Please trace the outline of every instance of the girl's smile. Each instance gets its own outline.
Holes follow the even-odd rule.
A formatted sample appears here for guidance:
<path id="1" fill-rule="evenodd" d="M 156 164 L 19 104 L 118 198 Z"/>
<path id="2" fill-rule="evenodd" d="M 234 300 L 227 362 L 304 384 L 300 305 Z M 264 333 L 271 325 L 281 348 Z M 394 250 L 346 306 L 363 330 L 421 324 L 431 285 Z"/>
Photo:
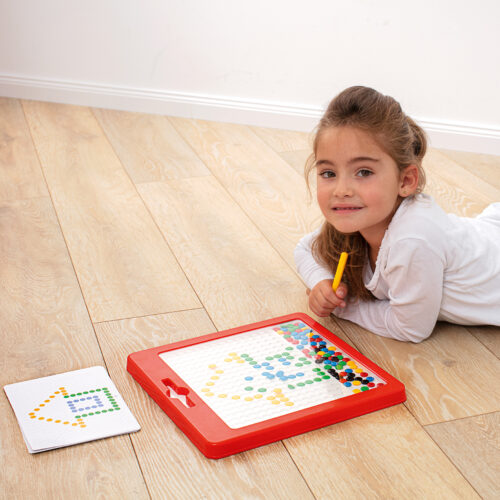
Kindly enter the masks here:
<path id="1" fill-rule="evenodd" d="M 407 170 L 416 171 L 415 167 L 408 167 L 400 172 L 396 163 L 377 143 L 371 134 L 356 128 L 345 126 L 326 129 L 320 136 L 317 145 L 315 164 L 318 176 L 317 195 L 319 205 L 327 221 L 342 233 L 360 232 L 372 250 L 379 247 L 385 232 L 402 197 L 413 194 L 414 190 L 409 188 Z"/>

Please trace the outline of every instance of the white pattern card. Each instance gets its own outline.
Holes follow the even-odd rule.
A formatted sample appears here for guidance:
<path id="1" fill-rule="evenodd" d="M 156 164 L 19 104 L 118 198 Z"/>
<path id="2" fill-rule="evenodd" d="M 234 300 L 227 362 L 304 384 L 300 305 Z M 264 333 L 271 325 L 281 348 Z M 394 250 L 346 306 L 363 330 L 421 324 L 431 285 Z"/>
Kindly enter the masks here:
<path id="1" fill-rule="evenodd" d="M 117 435 L 138 431 L 140 427 L 137 421 L 128 408 L 103 366 L 92 367 L 7 385 L 4 389 L 18 421 L 29 452 L 35 453 Z"/>

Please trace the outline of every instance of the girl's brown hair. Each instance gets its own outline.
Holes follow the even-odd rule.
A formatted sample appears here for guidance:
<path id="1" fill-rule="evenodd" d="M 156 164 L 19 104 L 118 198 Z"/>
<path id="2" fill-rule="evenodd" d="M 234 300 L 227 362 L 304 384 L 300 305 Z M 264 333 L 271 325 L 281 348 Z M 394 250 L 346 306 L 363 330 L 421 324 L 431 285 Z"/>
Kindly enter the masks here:
<path id="1" fill-rule="evenodd" d="M 377 143 L 396 163 L 400 171 L 410 165 L 416 165 L 419 173 L 417 192 L 421 192 L 425 185 L 425 174 L 422 167 L 422 160 L 426 152 L 427 144 L 425 132 L 409 117 L 405 115 L 399 103 L 391 97 L 383 95 L 371 88 L 360 86 L 355 86 L 346 89 L 332 100 L 317 127 L 313 144 L 313 152 L 306 164 L 305 170 L 307 185 L 309 187 L 309 176 L 315 165 L 318 142 L 325 130 L 330 128 L 347 126 L 357 128 L 371 134 Z M 314 256 L 321 261 L 333 271 L 336 269 L 340 252 L 345 251 L 350 254 L 343 276 L 349 287 L 349 294 L 352 298 L 373 299 L 372 294 L 365 288 L 363 280 L 363 269 L 368 253 L 368 245 L 359 232 L 347 234 L 338 231 L 326 220 L 312 246 Z"/>

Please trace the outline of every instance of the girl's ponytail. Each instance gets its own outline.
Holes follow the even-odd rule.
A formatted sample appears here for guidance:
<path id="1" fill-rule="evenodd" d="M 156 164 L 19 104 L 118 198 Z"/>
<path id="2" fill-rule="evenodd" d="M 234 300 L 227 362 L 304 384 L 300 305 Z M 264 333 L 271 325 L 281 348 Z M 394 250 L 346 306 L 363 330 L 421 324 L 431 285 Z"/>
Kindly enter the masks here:
<path id="1" fill-rule="evenodd" d="M 411 117 L 406 116 L 407 121 L 412 131 L 414 139 L 413 140 L 413 150 L 415 157 L 421 161 L 423 158 L 427 150 L 427 139 L 425 133 L 421 127 L 417 125 L 415 121 Z"/>

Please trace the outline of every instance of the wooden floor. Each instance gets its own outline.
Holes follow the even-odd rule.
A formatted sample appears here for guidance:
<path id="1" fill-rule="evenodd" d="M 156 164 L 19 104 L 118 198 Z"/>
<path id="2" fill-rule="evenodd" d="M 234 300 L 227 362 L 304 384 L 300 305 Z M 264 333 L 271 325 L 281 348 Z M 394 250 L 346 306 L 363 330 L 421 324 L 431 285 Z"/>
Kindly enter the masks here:
<path id="1" fill-rule="evenodd" d="M 0 98 L 0 385 L 96 365 L 104 365 L 142 426 L 140 432 L 30 456 L 5 394 L 1 391 L 0 495 L 4 498 L 135 498 L 226 498 L 321 499 L 338 498 L 500 498 L 500 360 L 500 331 L 493 327 L 462 327 L 440 323 L 430 339 L 417 345 L 377 337 L 348 322 L 329 319 L 320 322 L 406 384 L 406 403 L 221 460 L 206 459 L 125 371 L 126 357 L 130 352 L 298 311 L 308 312 L 304 286 L 295 271 L 292 254 L 299 237 L 319 225 L 320 217 L 314 201 L 309 205 L 302 170 L 311 145 L 307 134 L 227 124 Z M 446 210 L 473 217 L 492 201 L 500 201 L 500 157 L 431 150 L 426 160 L 428 190 Z"/>

